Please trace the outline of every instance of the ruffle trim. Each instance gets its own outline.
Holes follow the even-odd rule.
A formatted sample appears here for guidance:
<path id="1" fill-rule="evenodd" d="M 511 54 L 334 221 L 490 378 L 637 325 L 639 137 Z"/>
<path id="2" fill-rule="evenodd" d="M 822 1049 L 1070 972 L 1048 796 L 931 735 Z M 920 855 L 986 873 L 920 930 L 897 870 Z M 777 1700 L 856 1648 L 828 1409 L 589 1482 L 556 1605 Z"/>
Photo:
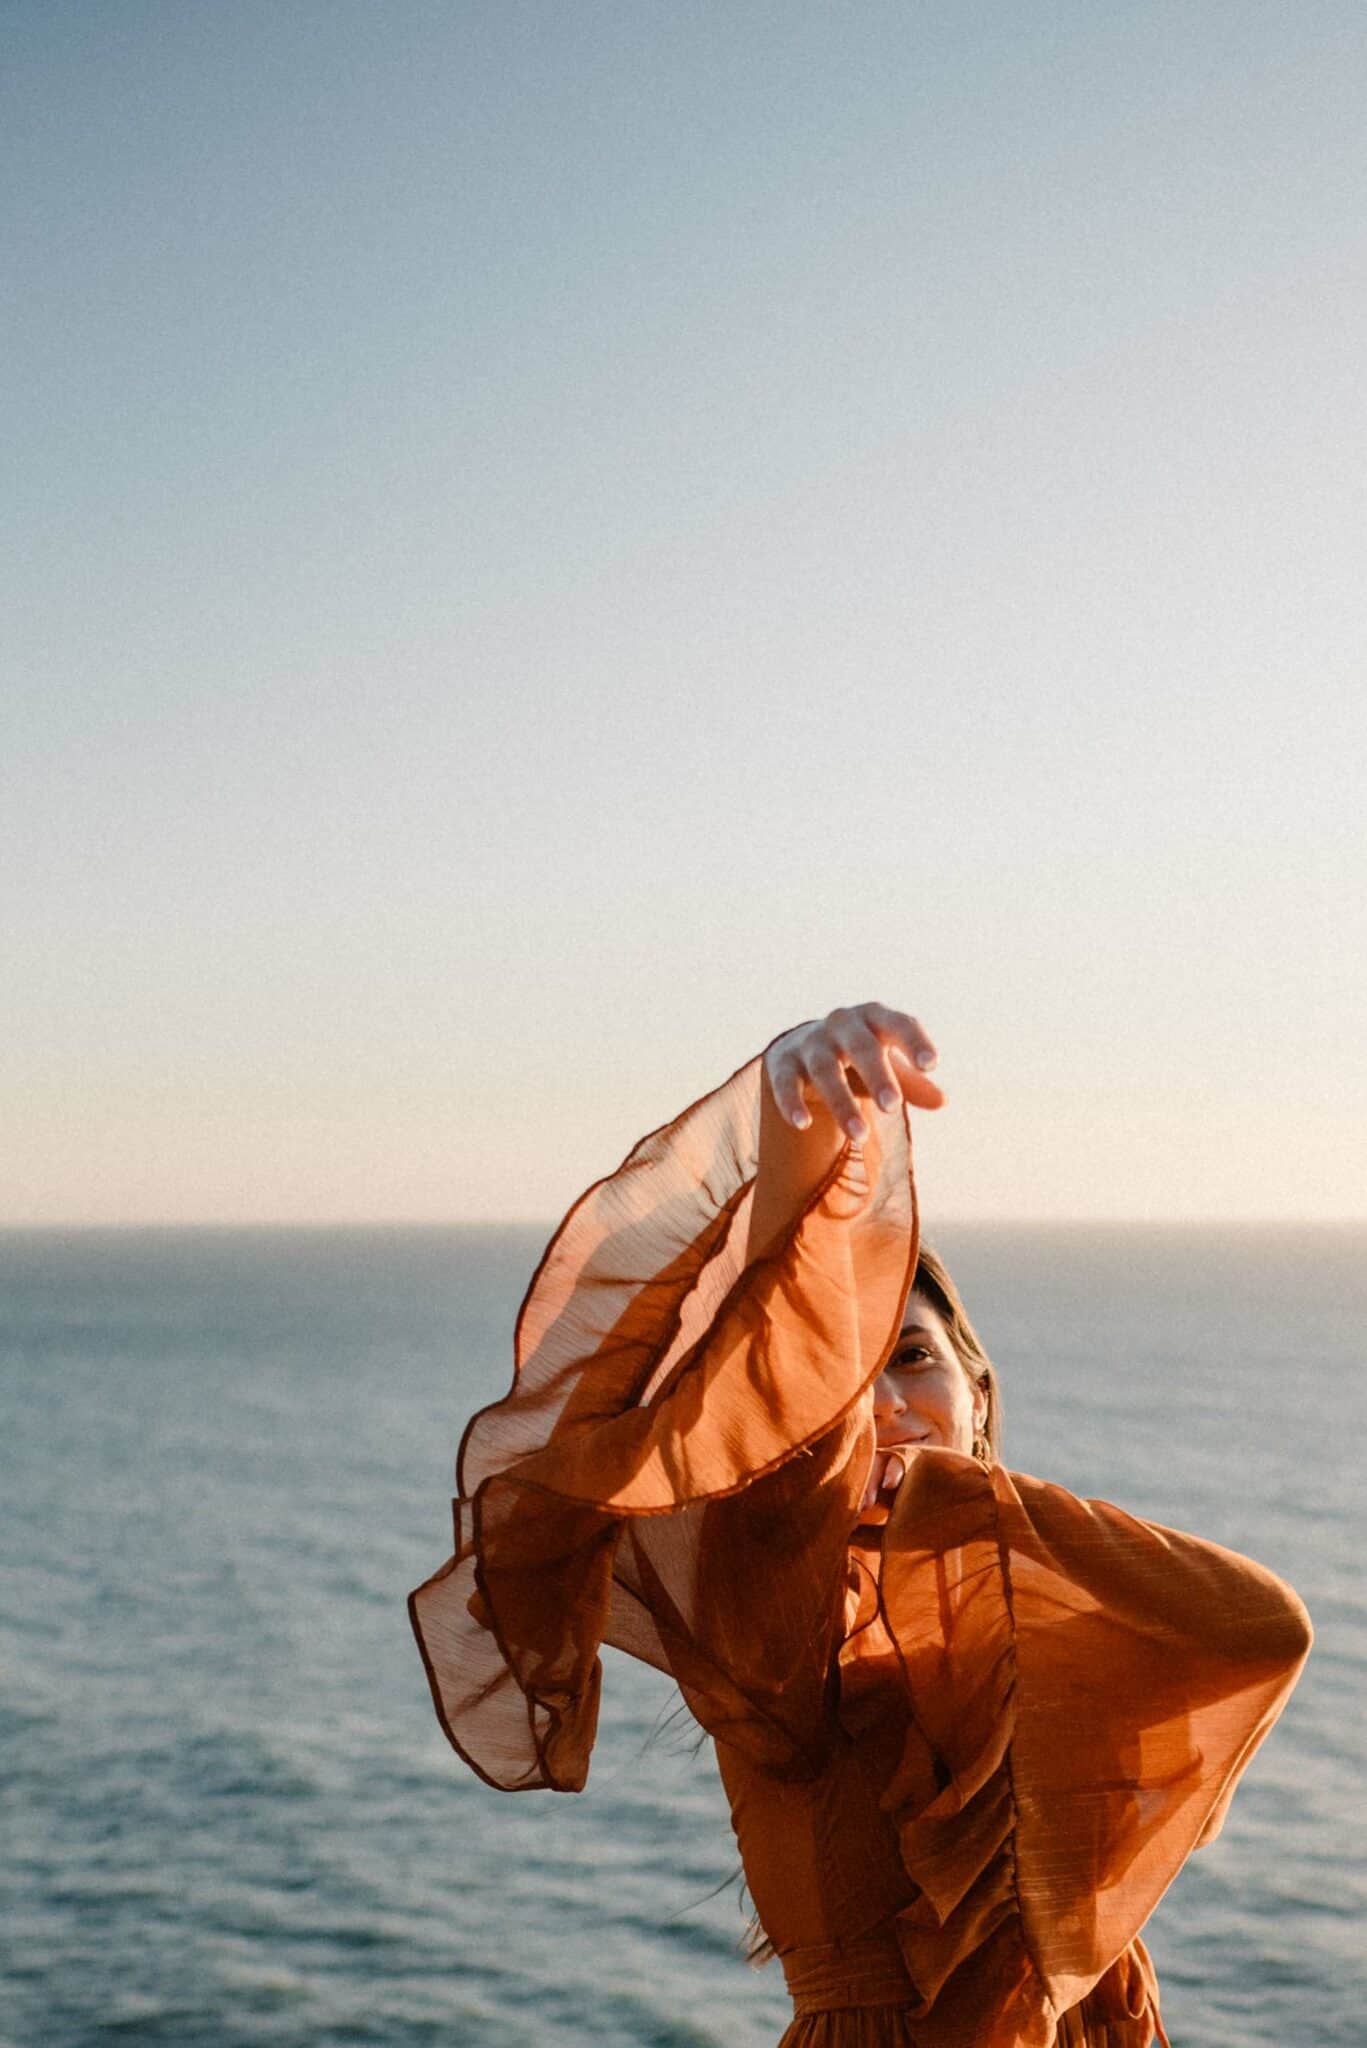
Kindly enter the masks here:
<path id="1" fill-rule="evenodd" d="M 620 1168 L 577 1201 L 548 1246 L 517 1319 L 515 1380 L 509 1394 L 472 1418 L 459 1450 L 453 1557 L 409 1597 L 410 1614 L 439 1721 L 453 1747 L 486 1782 L 507 1789 L 580 1789 L 597 1727 L 600 1643 L 611 1640 L 678 1676 L 705 1726 L 712 1701 L 730 1733 L 747 1715 L 775 1768 L 803 1742 L 787 1716 L 764 1738 L 763 1709 L 732 1682 L 728 1657 L 713 1654 L 695 1616 L 654 1597 L 671 1582 L 668 1533 L 648 1537 L 649 1521 L 685 1523 L 713 1504 L 776 1484 L 796 1460 L 825 1477 L 825 1526 L 847 1537 L 857 1507 L 864 1398 L 894 1342 L 917 1259 L 918 1231 L 906 1112 L 867 1109 L 868 1143 L 845 1147 L 765 1259 L 745 1262 L 760 1120 L 761 1056 L 634 1148 Z M 768 1686 L 820 1701 L 831 1643 L 815 1632 L 801 1647 L 807 1669 Z M 620 1537 L 631 1526 L 636 1556 L 628 1556 Z"/>
<path id="2" fill-rule="evenodd" d="M 1156 1979 L 1138 1933 L 1281 1709 L 1310 1643 L 1309 1625 L 1297 1597 L 1264 1569 L 1204 1541 L 1136 1521 L 1121 1511 L 947 1450 L 925 1449 L 914 1456 L 885 1531 L 878 1598 L 884 1639 L 895 1648 L 907 1699 L 905 1747 L 881 1794 L 915 1898 L 891 1923 L 916 1997 L 911 2010 L 926 2048 L 1052 2048 L 1055 2042 L 1141 2048 L 1162 2035 Z M 867 1704 L 852 1688 L 850 1733 L 857 1741 Z"/>

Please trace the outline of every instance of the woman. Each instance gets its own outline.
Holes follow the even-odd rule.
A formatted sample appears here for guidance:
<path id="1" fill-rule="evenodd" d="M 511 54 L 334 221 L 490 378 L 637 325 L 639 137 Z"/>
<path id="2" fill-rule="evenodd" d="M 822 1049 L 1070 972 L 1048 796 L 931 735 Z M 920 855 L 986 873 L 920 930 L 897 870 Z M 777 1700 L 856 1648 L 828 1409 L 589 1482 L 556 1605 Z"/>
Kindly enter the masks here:
<path id="1" fill-rule="evenodd" d="M 594 1738 L 603 1641 L 669 1672 L 715 1746 L 752 1897 L 795 2002 L 783 2048 L 1141 2048 L 1162 2032 L 1155 1979 L 1138 1931 L 1189 1852 L 1216 1834 L 1239 1774 L 1281 1709 L 1310 1644 L 1309 1620 L 1293 1592 L 1247 1559 L 1003 1468 L 995 1378 L 943 1267 L 920 1245 L 905 1106 L 939 1107 L 934 1048 L 914 1018 L 867 1003 L 786 1033 L 722 1087 L 648 1138 L 574 1206 L 546 1252 L 518 1319 L 514 1388 L 472 1420 L 460 1449 L 454 1556 L 409 1602 L 440 1722 L 460 1755 L 496 1787 L 580 1789 Z"/>

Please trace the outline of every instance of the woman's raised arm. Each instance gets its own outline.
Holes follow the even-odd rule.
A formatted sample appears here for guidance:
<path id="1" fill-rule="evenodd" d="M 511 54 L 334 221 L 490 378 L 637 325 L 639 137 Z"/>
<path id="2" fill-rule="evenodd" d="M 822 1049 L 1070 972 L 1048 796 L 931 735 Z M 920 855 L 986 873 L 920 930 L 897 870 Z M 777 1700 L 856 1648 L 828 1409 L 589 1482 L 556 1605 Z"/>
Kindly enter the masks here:
<path id="1" fill-rule="evenodd" d="M 510 1789 L 583 1784 L 594 1736 L 604 1640 L 675 1674 L 702 1725 L 786 1770 L 825 1737 L 829 1640 L 843 1610 L 847 1541 L 868 1465 L 863 1395 L 892 1341 L 914 1268 L 917 1222 L 902 1115 L 871 1109 L 867 1144 L 848 1129 L 861 1095 L 937 1106 L 942 1096 L 915 1064 L 935 1051 L 911 1018 L 867 1004 L 789 1033 L 770 1047 L 762 1082 L 754 1060 L 635 1146 L 619 1168 L 575 1202 L 546 1250 L 517 1320 L 513 1386 L 470 1422 L 459 1455 L 453 1555 L 409 1600 L 439 1719 L 454 1746 L 488 1782 Z M 733 1224 L 759 1183 L 762 1257 L 750 1266 Z"/>
<path id="2" fill-rule="evenodd" d="M 938 1108 L 946 1098 L 927 1074 L 939 1055 L 918 1020 L 875 1001 L 832 1011 L 827 1017 L 795 1027 L 771 1044 L 763 1063 L 759 1156 L 747 1251 L 747 1263 L 764 1255 L 793 1215 L 822 1181 L 848 1139 L 860 1144 L 867 1134 L 859 1100 L 875 1099 L 885 1111 L 895 1107 L 899 1097 L 926 1109 Z"/>

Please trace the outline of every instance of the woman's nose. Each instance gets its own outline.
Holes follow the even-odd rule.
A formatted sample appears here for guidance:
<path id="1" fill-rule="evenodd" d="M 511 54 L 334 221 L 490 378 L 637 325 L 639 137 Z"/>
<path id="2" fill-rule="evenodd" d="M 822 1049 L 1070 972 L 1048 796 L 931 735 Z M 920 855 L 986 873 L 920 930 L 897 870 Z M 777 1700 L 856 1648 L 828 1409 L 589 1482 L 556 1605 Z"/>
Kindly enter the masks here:
<path id="1" fill-rule="evenodd" d="M 874 1416 L 888 1416 L 905 1412 L 906 1403 L 896 1382 L 889 1374 L 880 1374 L 875 1384 L 874 1399 Z"/>

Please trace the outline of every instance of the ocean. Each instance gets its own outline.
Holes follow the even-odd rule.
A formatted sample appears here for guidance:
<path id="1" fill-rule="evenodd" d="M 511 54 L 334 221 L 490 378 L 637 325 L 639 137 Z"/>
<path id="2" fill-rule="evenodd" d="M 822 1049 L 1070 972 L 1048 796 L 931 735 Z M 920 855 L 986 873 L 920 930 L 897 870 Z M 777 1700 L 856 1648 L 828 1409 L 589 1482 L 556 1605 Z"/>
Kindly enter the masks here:
<path id="1" fill-rule="evenodd" d="M 753 1971 L 738 1954 L 748 1915 L 714 1765 L 670 1716 L 670 1686 L 609 1652 L 600 1743 L 584 1795 L 500 1795 L 474 1780 L 439 1734 L 404 1599 L 448 1555 L 453 1456 L 468 1413 L 506 1389 L 514 1312 L 548 1232 L 521 1227 L 14 1232 L 0 1236 L 0 1716 L 4 1834 L 0 1870 L 0 2048 L 459 2048 L 773 2048 L 789 2012 L 777 1966 Z M 1296 1585 L 1316 1622 L 1317 1647 L 1285 1715 L 1251 1766 L 1219 1840 L 1192 1858 L 1148 1925 L 1174 2048 L 1320 2048 L 1367 2041 L 1367 1743 L 1362 1450 L 1367 1389 L 1367 1228 L 963 1226 L 936 1236 L 1003 1378 L 1007 1463 L 1250 1553 Z"/>

